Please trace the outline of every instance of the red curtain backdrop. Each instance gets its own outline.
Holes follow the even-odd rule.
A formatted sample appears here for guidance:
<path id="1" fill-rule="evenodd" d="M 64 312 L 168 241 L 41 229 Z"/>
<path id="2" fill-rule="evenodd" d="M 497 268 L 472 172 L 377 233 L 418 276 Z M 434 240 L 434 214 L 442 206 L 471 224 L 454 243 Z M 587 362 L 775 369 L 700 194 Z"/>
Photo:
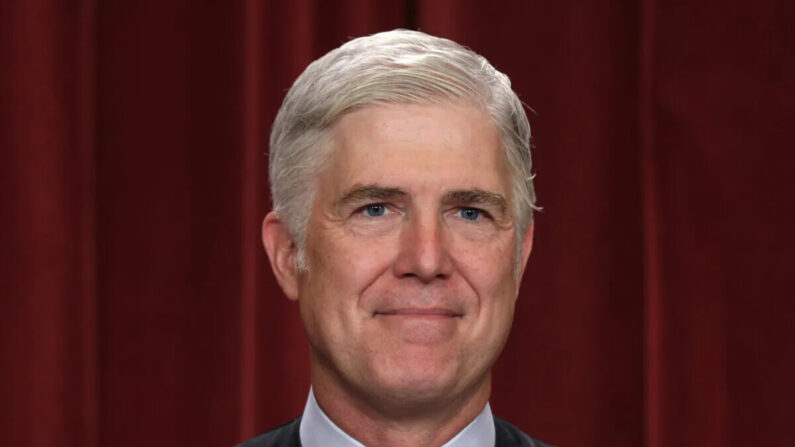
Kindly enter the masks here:
<path id="1" fill-rule="evenodd" d="M 531 108 L 538 195 L 545 210 L 537 215 L 535 247 L 521 293 L 511 339 L 494 371 L 494 411 L 537 437 L 562 446 L 792 446 L 793 364 L 793 161 L 792 124 L 795 119 L 795 7 L 778 0 L 675 2 L 653 0 L 492 2 L 440 0 L 322 1 L 318 0 L 202 2 L 194 1 L 0 1 L 0 356 L 0 446 L 229 446 L 300 414 L 308 389 L 308 351 L 295 304 L 281 297 L 259 241 L 259 224 L 269 207 L 266 172 L 267 135 L 283 95 L 307 63 L 350 38 L 396 27 L 417 28 L 467 44 L 510 76 L 519 95 Z"/>

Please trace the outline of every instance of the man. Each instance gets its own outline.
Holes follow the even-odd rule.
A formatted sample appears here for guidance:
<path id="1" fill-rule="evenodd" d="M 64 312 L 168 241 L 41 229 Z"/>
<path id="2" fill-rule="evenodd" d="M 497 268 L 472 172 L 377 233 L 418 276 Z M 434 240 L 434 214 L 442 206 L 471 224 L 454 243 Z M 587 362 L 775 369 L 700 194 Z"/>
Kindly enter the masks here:
<path id="1" fill-rule="evenodd" d="M 303 416 L 242 445 L 247 446 L 544 446 L 490 413 L 490 370 L 508 336 L 519 286 L 532 245 L 534 202 L 529 144 L 530 130 L 526 115 L 506 76 L 494 69 L 485 59 L 451 41 L 412 31 L 398 30 L 353 40 L 312 63 L 291 87 L 276 118 L 270 142 L 270 172 L 274 210 L 263 220 L 263 241 L 276 277 L 287 298 L 297 301 L 311 348 L 311 389 Z"/>

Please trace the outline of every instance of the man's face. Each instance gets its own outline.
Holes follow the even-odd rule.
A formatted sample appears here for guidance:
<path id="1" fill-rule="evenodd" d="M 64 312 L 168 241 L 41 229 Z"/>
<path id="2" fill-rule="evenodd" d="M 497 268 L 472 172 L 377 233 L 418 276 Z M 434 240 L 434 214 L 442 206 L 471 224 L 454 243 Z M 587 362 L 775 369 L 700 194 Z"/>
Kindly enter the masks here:
<path id="1" fill-rule="evenodd" d="M 510 176 L 497 131 L 491 120 L 475 106 L 451 104 L 374 106 L 346 114 L 332 129 L 333 154 L 330 163 L 317 179 L 316 199 L 310 214 L 305 255 L 309 268 L 298 277 L 298 296 L 301 314 L 312 348 L 313 380 L 318 377 L 363 397 L 397 401 L 430 402 L 453 398 L 479 387 L 488 387 L 490 369 L 508 335 L 519 285 L 515 273 L 516 230 Z M 530 241 L 524 247 L 523 268 Z"/>

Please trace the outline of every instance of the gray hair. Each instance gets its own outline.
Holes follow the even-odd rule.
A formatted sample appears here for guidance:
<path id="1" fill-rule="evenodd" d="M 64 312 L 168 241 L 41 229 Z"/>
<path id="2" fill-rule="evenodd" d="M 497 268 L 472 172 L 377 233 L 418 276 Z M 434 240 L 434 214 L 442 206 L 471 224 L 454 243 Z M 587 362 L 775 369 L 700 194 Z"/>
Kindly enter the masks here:
<path id="1" fill-rule="evenodd" d="M 287 94 L 275 119 L 270 139 L 269 172 L 274 212 L 287 226 L 298 248 L 298 266 L 303 269 L 307 225 L 315 194 L 314 179 L 323 168 L 330 155 L 329 128 L 345 114 L 366 106 L 384 104 L 439 103 L 449 101 L 468 101 L 484 110 L 493 120 L 499 132 L 512 177 L 512 186 L 519 245 L 531 220 L 536 201 L 531 170 L 530 127 L 522 103 L 512 89 L 508 77 L 494 68 L 485 58 L 450 40 L 432 36 L 417 31 L 393 30 L 351 40 L 311 63 L 297 79 Z"/>

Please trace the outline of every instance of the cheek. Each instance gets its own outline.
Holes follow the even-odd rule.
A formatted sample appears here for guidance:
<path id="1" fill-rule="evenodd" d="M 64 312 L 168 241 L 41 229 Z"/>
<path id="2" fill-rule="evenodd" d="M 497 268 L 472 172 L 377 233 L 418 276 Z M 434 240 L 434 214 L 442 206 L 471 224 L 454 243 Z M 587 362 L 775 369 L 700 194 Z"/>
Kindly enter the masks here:
<path id="1" fill-rule="evenodd" d="M 359 237 L 352 237 L 348 234 L 337 238 L 331 237 L 323 238 L 321 243 L 308 245 L 307 249 L 309 268 L 304 283 L 312 290 L 313 298 L 343 295 L 337 300 L 344 302 L 336 303 L 347 307 L 351 304 L 358 304 L 359 298 L 365 289 L 390 267 L 395 252 L 394 245 L 386 241 L 373 238 Z"/>
<path id="2" fill-rule="evenodd" d="M 450 246 L 451 255 L 461 269 L 471 275 L 474 282 L 492 290 L 498 285 L 503 284 L 509 279 L 513 282 L 516 243 L 515 238 L 505 235 L 498 235 L 478 240 L 464 236 L 453 237 Z"/>
<path id="3" fill-rule="evenodd" d="M 515 242 L 513 238 L 508 238 L 504 240 L 493 241 L 480 244 L 458 244 L 458 249 L 451 253 L 456 262 L 457 269 L 464 279 L 475 292 L 479 298 L 480 311 L 489 314 L 486 319 L 501 318 L 500 314 L 511 313 L 516 297 L 516 280 L 514 275 L 515 249 Z"/>

